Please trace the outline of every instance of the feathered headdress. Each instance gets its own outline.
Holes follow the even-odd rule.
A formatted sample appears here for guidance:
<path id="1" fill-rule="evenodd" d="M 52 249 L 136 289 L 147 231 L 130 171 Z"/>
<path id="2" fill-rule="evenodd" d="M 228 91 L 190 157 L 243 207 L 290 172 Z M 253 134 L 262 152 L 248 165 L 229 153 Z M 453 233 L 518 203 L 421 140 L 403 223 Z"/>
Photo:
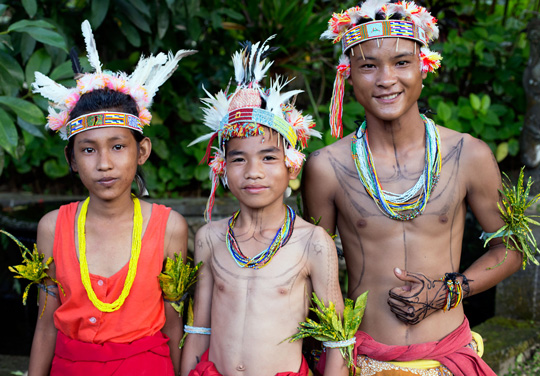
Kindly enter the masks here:
<path id="1" fill-rule="evenodd" d="M 62 139 L 68 139 L 75 134 L 94 127 L 105 126 L 122 126 L 142 132 L 143 127 L 150 124 L 151 115 L 148 109 L 152 104 L 153 98 L 161 85 L 172 75 L 181 59 L 196 52 L 192 50 L 180 50 L 174 56 L 171 52 L 167 54 L 161 53 L 155 56 L 141 57 L 133 73 L 129 76 L 123 72 L 102 71 L 100 60 L 92 30 L 89 22 L 85 20 L 82 24 L 82 31 L 86 46 L 88 60 L 95 73 L 80 73 L 76 78 L 77 86 L 73 88 L 67 88 L 39 72 L 35 72 L 35 81 L 32 85 L 34 93 L 39 93 L 50 101 L 48 120 L 46 128 L 59 132 Z M 107 112 L 88 114 L 68 122 L 70 114 L 82 95 L 91 91 L 105 88 L 129 95 L 135 100 L 138 110 L 138 117 L 128 114 Z"/>
<path id="2" fill-rule="evenodd" d="M 220 180 L 227 186 L 225 155 L 225 142 L 234 137 L 248 137 L 264 134 L 263 125 L 276 131 L 283 137 L 285 149 L 285 162 L 287 167 L 295 169 L 300 168 L 305 158 L 300 150 L 307 146 L 307 141 L 310 136 L 321 137 L 319 132 L 313 129 L 315 123 L 310 115 L 304 115 L 294 107 L 290 100 L 303 91 L 295 90 L 285 92 L 281 91 L 290 81 L 277 77 L 271 81 L 268 89 L 261 87 L 260 83 L 273 62 L 266 62 L 266 57 L 277 48 L 271 48 L 266 43 L 275 37 L 272 36 L 262 43 L 258 42 L 254 44 L 247 42 L 242 44 L 243 48 L 232 55 L 237 88 L 232 94 L 228 94 L 226 90 L 213 95 L 204 89 L 208 97 L 200 100 L 205 104 L 203 108 L 204 116 L 204 124 L 213 131 L 196 139 L 190 145 L 207 140 L 209 140 L 205 158 L 210 166 L 210 178 L 212 182 L 212 187 L 205 213 L 205 218 L 210 221 L 216 190 Z M 218 147 L 212 147 L 213 141 L 218 138 Z M 209 156 L 214 148 L 214 156 Z"/>
<path id="3" fill-rule="evenodd" d="M 436 24 L 437 20 L 423 7 L 417 5 L 411 1 L 399 1 L 393 4 L 388 0 L 367 0 L 360 6 L 356 6 L 340 13 L 334 13 L 332 17 L 328 22 L 328 29 L 321 35 L 321 39 L 330 39 L 335 43 L 342 42 L 342 52 L 337 71 L 330 108 L 330 123 L 332 136 L 342 138 L 342 107 L 345 80 L 350 76 L 350 59 L 346 53 L 354 46 L 368 40 L 381 38 L 394 37 L 411 39 L 422 44 L 419 54 L 420 64 L 422 72 L 434 72 L 440 65 L 441 55 L 429 50 L 428 43 L 438 39 L 439 31 Z"/>

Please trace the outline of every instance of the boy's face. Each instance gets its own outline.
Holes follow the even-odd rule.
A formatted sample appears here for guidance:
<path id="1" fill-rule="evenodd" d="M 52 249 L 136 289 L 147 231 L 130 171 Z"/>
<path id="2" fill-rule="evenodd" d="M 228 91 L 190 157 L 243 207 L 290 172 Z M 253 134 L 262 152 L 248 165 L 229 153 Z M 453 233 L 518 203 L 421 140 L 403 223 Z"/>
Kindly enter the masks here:
<path id="1" fill-rule="evenodd" d="M 428 73 L 422 73 L 420 69 L 419 52 L 419 46 L 415 47 L 416 41 L 400 38 L 385 38 L 379 40 L 379 46 L 376 40 L 371 40 L 361 43 L 362 52 L 359 45 L 354 47 L 354 56 L 350 54 L 351 64 L 351 74 L 348 82 L 353 85 L 355 96 L 358 102 L 365 108 L 366 112 L 382 120 L 391 121 L 399 118 L 405 114 L 414 106 L 420 95 L 422 88 L 422 81 Z"/>
<path id="2" fill-rule="evenodd" d="M 151 152 L 151 144 L 149 139 L 145 138 L 138 144 L 130 129 L 111 127 L 88 130 L 74 136 L 73 151 L 73 157 L 71 161 L 71 165 L 74 172 L 78 172 L 82 182 L 91 193 L 105 200 L 113 199 L 131 188 L 131 184 L 136 173 L 137 167 L 145 162 Z"/>
<path id="3" fill-rule="evenodd" d="M 283 204 L 283 195 L 288 185 L 289 180 L 297 178 L 299 171 L 289 171 L 285 164 L 283 139 L 276 133 L 265 127 L 265 134 L 244 138 L 232 138 L 227 142 L 226 155 L 226 170 L 228 185 L 235 197 L 243 204 L 251 208 L 263 208 L 277 202 Z"/>

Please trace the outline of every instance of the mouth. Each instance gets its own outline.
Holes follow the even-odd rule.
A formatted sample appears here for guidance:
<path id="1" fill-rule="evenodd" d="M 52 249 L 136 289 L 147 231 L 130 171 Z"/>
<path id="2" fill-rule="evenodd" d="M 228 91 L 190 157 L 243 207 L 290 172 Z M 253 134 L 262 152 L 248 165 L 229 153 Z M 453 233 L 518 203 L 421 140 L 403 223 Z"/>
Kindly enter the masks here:
<path id="1" fill-rule="evenodd" d="M 98 183 L 105 186 L 109 186 L 113 184 L 118 180 L 117 178 L 109 177 L 105 177 L 99 180 L 98 179 Z"/>
<path id="2" fill-rule="evenodd" d="M 266 186 L 258 185 L 248 185 L 250 186 L 245 186 L 243 189 L 246 191 L 250 193 L 258 193 L 266 189 L 267 188 Z"/>
<path id="3" fill-rule="evenodd" d="M 401 93 L 392 93 L 394 94 L 390 94 L 384 95 L 376 96 L 377 99 L 384 100 L 392 100 L 398 97 Z"/>

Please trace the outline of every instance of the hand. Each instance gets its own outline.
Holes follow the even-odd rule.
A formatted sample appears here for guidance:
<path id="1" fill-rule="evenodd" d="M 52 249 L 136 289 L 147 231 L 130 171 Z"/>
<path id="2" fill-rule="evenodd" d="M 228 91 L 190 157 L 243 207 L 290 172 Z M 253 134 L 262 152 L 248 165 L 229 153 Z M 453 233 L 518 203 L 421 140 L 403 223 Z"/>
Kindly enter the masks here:
<path id="1" fill-rule="evenodd" d="M 388 302 L 391 310 L 399 320 L 410 325 L 415 325 L 433 313 L 443 308 L 446 301 L 446 294 L 447 290 L 443 281 L 430 279 L 421 273 L 413 273 L 395 267 L 394 274 L 399 280 L 411 283 L 407 285 L 396 287 L 390 290 Z"/>

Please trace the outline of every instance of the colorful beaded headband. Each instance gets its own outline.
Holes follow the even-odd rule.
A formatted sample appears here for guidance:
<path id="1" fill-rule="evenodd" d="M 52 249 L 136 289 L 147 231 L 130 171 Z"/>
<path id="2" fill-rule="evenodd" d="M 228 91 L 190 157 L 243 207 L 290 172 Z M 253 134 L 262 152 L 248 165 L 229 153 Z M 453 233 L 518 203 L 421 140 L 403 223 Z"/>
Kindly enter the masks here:
<path id="1" fill-rule="evenodd" d="M 38 93 L 50 100 L 48 120 L 46 128 L 59 132 L 62 139 L 68 139 L 75 134 L 93 127 L 98 123 L 88 127 L 89 122 L 95 122 L 94 118 L 85 122 L 81 117 L 69 122 L 70 114 L 78 102 L 81 96 L 94 90 L 105 89 L 121 92 L 132 97 L 136 103 L 138 110 L 138 118 L 135 122 L 132 117 L 127 117 L 122 121 L 117 120 L 116 125 L 112 125 L 112 117 L 107 117 L 107 126 L 127 127 L 142 132 L 143 127 L 150 124 L 152 116 L 148 110 L 158 89 L 172 74 L 176 69 L 181 58 L 197 52 L 193 50 L 180 50 L 174 56 L 171 52 L 167 54 L 161 53 L 155 56 L 151 55 L 147 58 L 141 57 L 133 73 L 129 76 L 123 72 L 111 72 L 102 70 L 92 30 L 89 22 L 85 20 L 81 26 L 86 45 L 88 60 L 95 73 L 81 73 L 76 79 L 77 86 L 73 88 L 67 88 L 39 72 L 35 72 L 35 81 L 32 85 L 34 93 Z"/>
<path id="2" fill-rule="evenodd" d="M 205 220 L 210 221 L 216 190 L 220 180 L 227 186 L 225 155 L 225 142 L 234 137 L 242 138 L 264 134 L 263 127 L 267 127 L 279 133 L 283 137 L 285 153 L 285 163 L 287 167 L 294 169 L 300 168 L 305 158 L 300 150 L 307 146 L 307 141 L 310 136 L 320 137 L 320 133 L 313 129 L 315 123 L 310 115 L 303 115 L 288 101 L 303 91 L 293 90 L 282 94 L 282 89 L 290 82 L 279 77 L 272 81 L 268 89 L 262 88 L 259 83 L 265 76 L 273 62 L 266 63 L 266 56 L 274 50 L 266 44 L 275 36 L 271 36 L 263 43 L 258 42 L 254 44 L 246 41 L 243 45 L 243 49 L 234 53 L 232 57 L 237 85 L 236 91 L 229 95 L 222 90 L 214 96 L 205 90 L 208 97 L 203 99 L 204 124 L 213 131 L 196 139 L 190 145 L 204 141 L 209 140 L 205 159 L 209 162 L 212 187 L 205 213 Z M 218 147 L 212 147 L 213 141 L 218 138 Z M 215 155 L 209 157 L 213 148 Z"/>
<path id="3" fill-rule="evenodd" d="M 143 133 L 143 127 L 144 125 L 139 117 L 131 114 L 112 112 L 97 112 L 95 113 L 85 114 L 69 122 L 66 126 L 66 133 L 71 136 L 92 128 L 105 127 L 125 127 Z"/>
<path id="4" fill-rule="evenodd" d="M 347 52 L 357 45 L 371 39 L 375 39 L 392 37 L 410 39 L 419 42 L 422 46 L 418 54 L 420 61 L 420 68 L 422 72 L 433 72 L 440 67 L 441 55 L 428 49 L 428 43 L 438 39 L 439 32 L 436 24 L 437 20 L 423 7 L 417 5 L 411 1 L 400 1 L 393 3 L 387 0 L 367 0 L 360 6 L 356 6 L 340 13 L 334 13 L 328 24 L 328 29 L 321 35 L 321 39 L 330 39 L 335 43 L 342 42 L 342 52 L 337 70 L 330 107 L 330 124 L 332 135 L 337 138 L 341 138 L 343 133 L 342 124 L 342 110 L 345 80 L 350 77 L 350 61 Z"/>

